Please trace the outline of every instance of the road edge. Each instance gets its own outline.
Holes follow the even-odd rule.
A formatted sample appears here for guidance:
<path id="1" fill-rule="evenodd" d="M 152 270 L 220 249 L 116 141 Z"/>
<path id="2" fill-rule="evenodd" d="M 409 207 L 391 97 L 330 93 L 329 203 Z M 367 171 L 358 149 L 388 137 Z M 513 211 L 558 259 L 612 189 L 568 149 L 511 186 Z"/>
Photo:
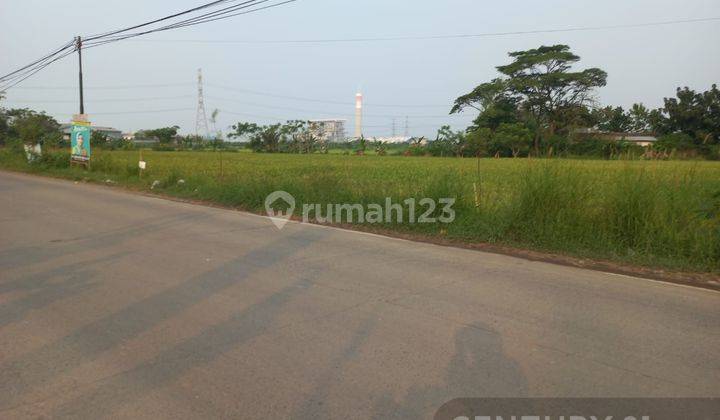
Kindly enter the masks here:
<path id="1" fill-rule="evenodd" d="M 508 256 L 536 262 L 541 262 L 563 266 L 585 269 L 604 273 L 716 291 L 720 292 L 720 274 L 711 273 L 689 272 L 656 269 L 597 259 L 575 257 L 561 254 L 480 242 L 471 243 L 458 240 L 403 232 L 360 225 L 307 223 L 298 218 L 293 218 L 290 222 L 306 225 L 369 234 L 389 239 L 396 239 L 419 243 L 423 243 L 450 248 L 463 249 Z M 243 208 L 224 205 L 210 201 L 182 198 L 160 193 L 137 189 L 127 185 L 111 184 L 83 181 L 74 181 L 70 179 L 29 172 L 17 171 L 0 168 L 0 173 L 31 177 L 83 185 L 105 189 L 109 187 L 113 190 L 135 195 L 175 202 L 232 211 L 263 218 L 268 218 L 266 215 Z"/>

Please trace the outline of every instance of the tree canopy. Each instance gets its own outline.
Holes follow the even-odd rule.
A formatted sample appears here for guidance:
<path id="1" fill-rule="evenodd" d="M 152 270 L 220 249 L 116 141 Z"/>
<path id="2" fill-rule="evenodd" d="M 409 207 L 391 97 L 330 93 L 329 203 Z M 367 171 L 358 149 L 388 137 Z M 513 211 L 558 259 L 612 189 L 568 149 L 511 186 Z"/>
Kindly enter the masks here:
<path id="1" fill-rule="evenodd" d="M 480 114 L 476 120 L 474 128 L 489 128 L 496 131 L 502 124 L 514 123 L 520 120 L 535 128 L 534 147 L 538 153 L 540 140 L 543 134 L 548 137 L 553 136 L 557 130 L 565 128 L 582 116 L 582 110 L 593 102 L 595 89 L 606 85 L 607 73 L 601 69 L 593 68 L 580 71 L 571 71 L 573 65 L 579 61 L 580 57 L 571 52 L 568 45 L 555 45 L 508 53 L 513 60 L 510 64 L 496 67 L 503 76 L 478 86 L 471 92 L 458 98 L 450 112 L 455 113 L 460 112 L 469 107 L 479 110 Z"/>
<path id="2" fill-rule="evenodd" d="M 167 127 L 147 130 L 142 130 L 135 136 L 149 138 L 158 140 L 162 144 L 168 144 L 172 142 L 176 139 L 178 134 L 179 126 L 173 126 Z"/>

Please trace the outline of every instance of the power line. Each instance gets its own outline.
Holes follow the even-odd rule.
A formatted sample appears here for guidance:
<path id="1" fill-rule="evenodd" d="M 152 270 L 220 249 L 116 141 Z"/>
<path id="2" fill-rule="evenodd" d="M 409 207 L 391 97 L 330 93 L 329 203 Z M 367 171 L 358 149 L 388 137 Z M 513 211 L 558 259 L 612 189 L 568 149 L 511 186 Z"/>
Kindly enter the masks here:
<path id="1" fill-rule="evenodd" d="M 125 90 L 143 88 L 141 89 L 150 88 L 181 87 L 194 86 L 196 85 L 193 83 L 171 83 L 169 84 L 156 84 L 134 85 L 102 86 L 85 86 L 84 90 Z M 16 88 L 16 90 L 77 90 L 78 86 L 25 86 Z"/>
<path id="2" fill-rule="evenodd" d="M 323 115 L 327 116 L 344 117 L 351 119 L 354 115 L 343 113 L 322 111 L 305 108 L 298 108 L 254 103 L 236 100 L 234 99 L 211 96 L 205 97 L 210 100 L 225 102 L 230 102 L 250 106 L 263 108 L 276 109 Z M 404 118 L 407 120 L 411 118 L 434 119 L 450 118 L 449 119 L 464 117 L 464 115 L 458 114 L 432 115 L 411 115 L 375 114 L 362 114 L 366 117 L 375 118 L 389 118 L 393 119 Z M 341 103 L 349 107 L 353 104 L 350 103 Z"/>
<path id="3" fill-rule="evenodd" d="M 288 0 L 259 7 L 255 7 L 273 0 L 249 0 L 218 10 L 183 20 L 161 27 L 134 33 L 125 33 L 132 30 L 150 26 L 188 14 L 194 13 L 204 9 L 215 7 L 228 2 L 235 3 L 236 0 L 218 0 L 177 13 L 137 25 L 126 28 L 85 37 L 86 45 L 81 44 L 82 36 L 65 44 L 57 50 L 38 59 L 5 75 L 0 78 L 0 84 L 6 83 L 0 87 L 0 91 L 4 91 L 15 86 L 55 62 L 77 51 L 80 53 L 81 49 L 91 48 L 114 42 L 155 32 L 163 31 L 201 24 L 232 17 L 256 12 L 294 2 L 298 0 Z M 240 12 L 236 12 L 243 9 L 251 9 Z"/>
<path id="4" fill-rule="evenodd" d="M 143 27 L 157 23 L 200 10 L 220 4 L 225 2 L 228 0 L 218 0 L 220 1 L 215 1 L 190 9 L 171 15 L 148 22 L 123 29 L 90 36 L 86 37 L 86 40 L 91 40 L 116 34 Z"/>
<path id="5" fill-rule="evenodd" d="M 49 66 L 49 65 L 66 57 L 74 52 L 74 49 L 57 56 L 51 60 L 43 62 L 43 63 L 36 66 L 30 68 L 24 72 L 18 74 L 3 81 L 8 83 L 0 88 L 0 92 L 4 92 L 13 87 Z"/>
<path id="6" fill-rule="evenodd" d="M 249 8 L 271 1 L 272 0 L 250 0 L 242 3 L 189 19 L 158 28 L 140 32 L 121 35 L 105 35 L 89 38 L 88 49 L 102 45 L 148 34 L 202 24 L 256 12 L 267 9 L 295 2 L 296 0 L 288 0 L 253 9 Z M 242 12 L 232 13 L 244 9 L 251 9 Z M 118 31 L 123 32 L 130 29 Z"/>
<path id="7" fill-rule="evenodd" d="M 58 49 L 29 64 L 3 76 L 0 76 L 0 82 L 7 80 L 12 76 L 27 69 L 31 67 L 39 64 L 57 55 L 73 46 L 73 41 L 70 41 L 62 46 Z"/>
<path id="8" fill-rule="evenodd" d="M 336 101 L 294 96 L 283 95 L 247 89 L 226 86 L 210 83 L 206 83 L 206 86 L 229 91 L 235 91 L 253 95 L 263 96 L 305 102 L 311 102 L 335 105 L 348 105 L 348 101 Z M 409 104 L 405 105 L 395 104 L 375 104 L 371 103 L 366 106 L 398 108 L 447 108 L 447 105 L 427 105 Z"/>
<path id="9" fill-rule="evenodd" d="M 196 110 L 193 108 L 178 108 L 174 109 L 165 109 L 153 110 L 131 111 L 109 112 L 93 112 L 93 115 L 124 115 L 137 114 L 156 113 L 179 112 L 192 111 Z"/>
<path id="10" fill-rule="evenodd" d="M 138 102 L 162 100 L 170 100 L 194 98 L 196 96 L 190 95 L 183 95 L 179 96 L 159 97 L 131 98 L 123 98 L 109 99 L 91 100 L 87 102 L 94 103 L 105 103 L 128 102 Z M 17 99 L 13 99 L 13 102 L 26 103 L 75 103 L 77 100 L 33 100 Z"/>
<path id="11" fill-rule="evenodd" d="M 470 34 L 430 35 L 383 37 L 367 37 L 323 39 L 285 40 L 200 40 L 196 39 L 174 40 L 155 40 L 149 39 L 135 41 L 138 42 L 183 43 L 252 44 L 311 44 L 334 43 L 375 42 L 426 40 L 434 40 L 476 38 L 522 35 L 554 33 L 575 32 L 638 28 L 682 24 L 720 21 L 720 17 L 711 17 L 709 18 L 683 19 L 655 22 L 598 26 L 577 27 L 554 29 L 546 29 L 523 31 L 493 32 Z"/>

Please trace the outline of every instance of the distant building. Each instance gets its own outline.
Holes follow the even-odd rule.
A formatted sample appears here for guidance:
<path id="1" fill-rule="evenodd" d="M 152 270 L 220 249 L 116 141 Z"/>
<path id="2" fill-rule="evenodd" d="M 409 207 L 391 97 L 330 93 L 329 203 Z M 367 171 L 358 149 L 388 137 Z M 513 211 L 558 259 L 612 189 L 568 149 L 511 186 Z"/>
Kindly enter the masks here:
<path id="1" fill-rule="evenodd" d="M 644 132 L 638 133 L 612 132 L 604 131 L 593 128 L 585 128 L 574 130 L 574 134 L 584 137 L 617 141 L 625 141 L 633 143 L 639 146 L 645 147 L 653 145 L 657 141 L 657 137 L 653 134 Z"/>
<path id="2" fill-rule="evenodd" d="M 321 120 L 309 120 L 309 126 L 310 132 L 321 140 L 327 142 L 341 142 L 346 140 L 346 129 L 345 131 L 346 120 L 342 119 L 325 119 Z"/>
<path id="3" fill-rule="evenodd" d="M 616 136 L 615 140 L 623 140 L 645 147 L 653 145 L 657 141 L 657 137 L 651 134 L 645 134 L 641 133 L 637 134 L 627 133 L 613 133 L 614 136 Z"/>
<path id="4" fill-rule="evenodd" d="M 133 136 L 133 137 L 130 141 L 137 147 L 151 147 L 159 143 L 158 139 L 138 138 Z"/>
<path id="5" fill-rule="evenodd" d="M 126 141 L 131 142 L 138 147 L 152 147 L 160 142 L 156 139 L 152 138 L 148 138 L 138 137 L 137 134 L 138 133 L 142 136 L 143 133 L 141 132 L 127 132 L 122 134 L 122 139 Z"/>
<path id="6" fill-rule="evenodd" d="M 111 140 L 117 140 L 123 138 L 123 133 L 119 130 L 111 127 L 95 126 L 91 126 L 92 132 L 99 132 L 107 137 Z M 72 124 L 61 124 L 60 128 L 63 134 L 63 138 L 69 141 L 71 136 Z"/>

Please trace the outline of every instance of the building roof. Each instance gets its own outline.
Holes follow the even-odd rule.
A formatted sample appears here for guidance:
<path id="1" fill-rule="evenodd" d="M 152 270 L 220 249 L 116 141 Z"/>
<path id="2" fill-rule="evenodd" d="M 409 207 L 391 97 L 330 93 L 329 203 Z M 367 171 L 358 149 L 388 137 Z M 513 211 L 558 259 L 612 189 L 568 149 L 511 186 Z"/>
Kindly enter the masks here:
<path id="1" fill-rule="evenodd" d="M 99 126 L 95 126 L 91 125 L 90 127 L 92 130 L 99 131 L 109 131 L 121 133 L 121 130 L 111 127 Z M 73 124 L 66 123 L 62 123 L 64 124 L 60 124 L 61 131 L 62 130 L 67 130 L 71 129 L 72 125 Z"/>
<path id="2" fill-rule="evenodd" d="M 601 136 L 610 138 L 614 140 L 624 140 L 634 142 L 653 142 L 657 141 L 657 137 L 652 132 L 616 132 L 604 131 L 593 128 L 581 128 L 573 130 L 573 132 L 579 134 L 585 134 Z"/>

